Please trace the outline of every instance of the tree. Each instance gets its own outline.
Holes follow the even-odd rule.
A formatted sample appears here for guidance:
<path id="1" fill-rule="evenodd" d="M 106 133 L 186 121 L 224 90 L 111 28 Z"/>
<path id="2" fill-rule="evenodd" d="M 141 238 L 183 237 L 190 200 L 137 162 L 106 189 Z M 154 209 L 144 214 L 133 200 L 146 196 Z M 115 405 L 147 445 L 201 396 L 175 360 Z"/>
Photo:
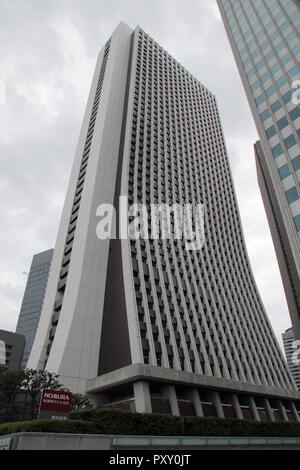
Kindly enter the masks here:
<path id="1" fill-rule="evenodd" d="M 70 391 L 59 382 L 59 375 L 46 371 L 30 369 L 24 371 L 7 371 L 0 374 L 0 422 L 4 423 L 6 422 L 31 419 L 37 418 L 42 389 L 53 390 L 57 390 Z M 92 406 L 87 395 L 76 393 L 72 395 L 71 409 L 76 410 L 84 408 L 91 408 Z"/>
<path id="2" fill-rule="evenodd" d="M 24 378 L 22 382 L 22 388 L 24 395 L 24 414 L 26 414 L 26 405 L 29 400 L 30 416 L 31 419 L 35 419 L 37 416 L 38 409 L 40 397 L 42 389 L 57 390 L 65 390 L 58 380 L 59 375 L 44 370 L 44 371 L 41 370 L 37 371 L 33 369 L 26 369 Z"/>
<path id="3" fill-rule="evenodd" d="M 76 410 L 88 408 L 92 408 L 92 405 L 89 400 L 88 396 L 80 393 L 72 393 L 71 410 Z"/>
<path id="4" fill-rule="evenodd" d="M 16 421 L 21 418 L 23 408 L 22 403 L 18 400 L 20 396 L 23 381 L 26 373 L 22 370 L 18 371 L 5 371 L 0 374 L 0 422 Z"/>

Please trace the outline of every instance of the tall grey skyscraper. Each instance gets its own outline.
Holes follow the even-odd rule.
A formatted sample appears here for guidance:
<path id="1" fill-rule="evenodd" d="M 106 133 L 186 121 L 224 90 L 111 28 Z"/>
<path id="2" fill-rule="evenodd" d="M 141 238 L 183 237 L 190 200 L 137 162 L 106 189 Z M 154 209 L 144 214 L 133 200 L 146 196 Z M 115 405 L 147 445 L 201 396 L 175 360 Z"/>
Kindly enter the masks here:
<path id="1" fill-rule="evenodd" d="M 300 364 L 298 363 L 299 359 L 299 354 L 296 352 L 299 351 L 300 347 L 295 344 L 295 339 L 293 331 L 293 328 L 288 328 L 282 335 L 283 343 L 286 357 L 288 366 L 290 370 L 292 376 L 299 391 L 300 391 Z M 293 358 L 294 354 L 296 356 L 294 360 Z"/>
<path id="2" fill-rule="evenodd" d="M 247 255 L 215 96 L 139 27 L 134 30 L 121 23 L 104 46 L 99 55 L 84 118 L 59 230 L 41 319 L 28 366 L 56 372 L 71 390 L 87 391 L 97 404 L 129 408 L 139 411 L 262 418 L 299 419 L 299 396 L 289 373 L 257 291 Z M 176 233 L 176 217 L 161 209 L 186 207 L 189 203 L 193 208 L 200 204 L 205 206 L 204 243 L 202 249 L 195 249 Z M 134 208 L 146 215 L 140 224 L 144 230 L 143 236 L 135 238 L 124 231 L 124 200 L 129 204 L 129 215 L 135 215 Z M 105 240 L 99 226 L 104 227 L 107 213 L 112 205 L 117 209 L 116 229 L 123 236 Z M 172 236 L 154 236 L 152 208 L 162 212 L 162 227 L 172 227 Z M 184 228 L 187 232 L 188 219 L 184 219 Z"/>
<path id="3" fill-rule="evenodd" d="M 242 80 L 260 139 L 255 146 L 255 155 L 259 184 L 274 244 L 287 301 L 296 338 L 300 339 L 300 92 L 300 3 L 296 0 L 217 0 L 224 23 Z"/>
<path id="4" fill-rule="evenodd" d="M 16 333 L 20 334 L 25 336 L 25 346 L 23 358 L 21 364 L 21 368 L 25 368 L 29 357 L 36 333 L 42 309 L 45 294 L 54 250 L 50 248 L 49 250 L 35 254 L 33 257 L 30 269 L 28 276 L 24 294 L 19 316 L 16 329 Z"/>

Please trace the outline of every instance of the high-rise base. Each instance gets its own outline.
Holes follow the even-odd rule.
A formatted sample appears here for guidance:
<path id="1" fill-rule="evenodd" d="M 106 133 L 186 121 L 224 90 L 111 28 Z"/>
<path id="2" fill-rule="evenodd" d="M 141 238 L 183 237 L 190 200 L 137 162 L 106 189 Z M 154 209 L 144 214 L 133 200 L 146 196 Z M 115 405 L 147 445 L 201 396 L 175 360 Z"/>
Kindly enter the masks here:
<path id="1" fill-rule="evenodd" d="M 298 393 L 249 383 L 245 383 L 213 377 L 204 376 L 197 374 L 141 364 L 134 364 L 87 381 L 87 392 L 94 406 L 99 407 L 111 407 L 140 412 L 151 413 L 166 413 L 179 416 L 211 416 L 226 418 L 252 419 L 266 421 L 300 421 L 300 402 Z"/>

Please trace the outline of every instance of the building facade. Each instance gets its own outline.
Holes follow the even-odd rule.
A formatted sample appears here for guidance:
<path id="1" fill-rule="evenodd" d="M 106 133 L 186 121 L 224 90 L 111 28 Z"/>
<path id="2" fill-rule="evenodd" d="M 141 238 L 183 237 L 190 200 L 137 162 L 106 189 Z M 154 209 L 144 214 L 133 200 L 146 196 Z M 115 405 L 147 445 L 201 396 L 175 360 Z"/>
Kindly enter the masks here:
<path id="1" fill-rule="evenodd" d="M 0 330 L 0 372 L 11 371 L 16 371 L 20 369 L 24 351 L 25 343 L 25 338 L 23 335 L 8 331 L 4 330 Z"/>
<path id="2" fill-rule="evenodd" d="M 300 340 L 300 97 L 299 93 L 300 81 L 300 3 L 296 0 L 217 0 L 223 20 L 248 100 L 258 132 L 261 141 L 254 146 L 259 184 L 274 244 L 295 336 Z"/>
<path id="3" fill-rule="evenodd" d="M 291 374 L 298 389 L 300 392 L 300 354 L 296 352 L 300 350 L 300 344 L 295 343 L 295 339 L 293 331 L 293 328 L 288 328 L 282 335 L 283 342 L 287 363 L 290 370 Z"/>
<path id="4" fill-rule="evenodd" d="M 19 316 L 16 328 L 16 333 L 24 335 L 26 341 L 23 358 L 21 364 L 22 369 L 26 368 L 27 362 L 29 357 L 36 333 L 42 309 L 46 289 L 54 250 L 50 248 L 49 250 L 35 254 L 33 257 L 30 269 L 28 276 L 23 298 Z"/>
<path id="5" fill-rule="evenodd" d="M 139 27 L 133 30 L 121 22 L 99 54 L 81 131 L 60 225 L 42 314 L 29 362 L 29 367 L 42 368 L 58 373 L 62 381 L 73 391 L 87 391 L 97 406 L 120 406 L 138 411 L 263 418 L 275 419 L 281 417 L 299 420 L 299 396 L 289 373 L 258 293 L 248 259 L 215 96 L 209 91 Z M 171 216 L 172 237 L 151 236 L 151 207 L 203 204 L 205 213 L 204 243 L 201 249 L 187 249 L 186 240 L 174 236 L 175 221 Z M 124 233 L 124 212 L 120 209 L 125 199 L 130 208 L 149 208 L 141 225 L 145 234 L 135 238 Z M 99 225 L 105 212 L 103 203 L 116 207 L 116 232 L 120 237 L 101 239 Z"/>

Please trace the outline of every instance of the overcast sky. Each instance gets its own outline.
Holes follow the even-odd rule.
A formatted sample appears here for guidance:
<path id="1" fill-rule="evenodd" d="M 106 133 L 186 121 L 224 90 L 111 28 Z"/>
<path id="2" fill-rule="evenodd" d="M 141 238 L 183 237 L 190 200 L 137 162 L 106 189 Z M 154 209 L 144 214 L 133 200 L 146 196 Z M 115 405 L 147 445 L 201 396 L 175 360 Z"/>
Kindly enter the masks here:
<path id="1" fill-rule="evenodd" d="M 278 340 L 282 346 L 281 333 L 291 325 L 274 250 L 256 178 L 253 145 L 258 138 L 247 101 L 215 0 L 0 0 L 0 84 L 5 82 L 5 102 L 0 103 L 0 149 L 1 161 L 0 184 L 1 229 L 0 250 L 0 329 L 15 330 L 26 282 L 25 272 L 29 270 L 33 254 L 54 247 L 59 222 L 87 97 L 98 52 L 121 20 L 133 28 L 138 24 L 210 90 L 216 95 L 226 140 L 249 255 L 257 284 L 268 315 Z"/>

